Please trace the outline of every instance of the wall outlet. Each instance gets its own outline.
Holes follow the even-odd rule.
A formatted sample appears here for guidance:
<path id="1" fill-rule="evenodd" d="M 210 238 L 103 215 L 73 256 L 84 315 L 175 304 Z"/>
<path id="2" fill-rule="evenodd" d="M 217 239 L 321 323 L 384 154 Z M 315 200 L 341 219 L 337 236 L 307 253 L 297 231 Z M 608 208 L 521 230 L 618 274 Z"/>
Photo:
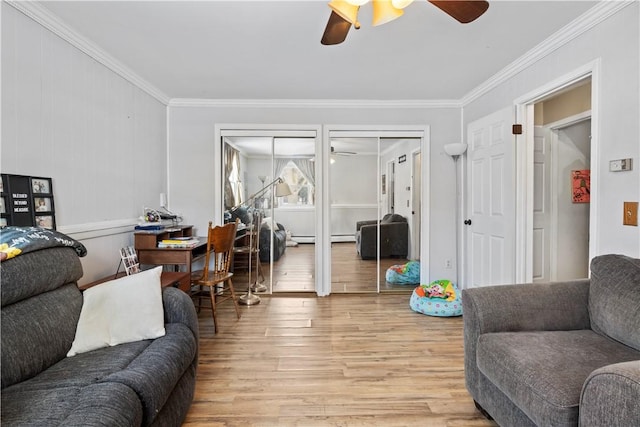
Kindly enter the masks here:
<path id="1" fill-rule="evenodd" d="M 451 259 L 446 259 L 445 262 L 445 268 L 447 269 L 451 269 L 452 267 L 452 263 Z"/>

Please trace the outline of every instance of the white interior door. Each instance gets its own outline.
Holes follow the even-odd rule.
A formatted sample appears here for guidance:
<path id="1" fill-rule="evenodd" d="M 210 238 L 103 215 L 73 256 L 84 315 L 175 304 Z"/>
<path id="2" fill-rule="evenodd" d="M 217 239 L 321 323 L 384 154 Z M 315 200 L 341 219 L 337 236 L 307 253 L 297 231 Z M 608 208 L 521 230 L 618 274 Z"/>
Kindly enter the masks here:
<path id="1" fill-rule="evenodd" d="M 514 110 L 510 107 L 468 124 L 467 178 L 468 198 L 466 223 L 467 281 L 464 287 L 478 287 L 488 285 L 513 283 L 515 279 L 515 161 L 514 138 L 510 130 Z"/>
<path id="2" fill-rule="evenodd" d="M 551 260 L 551 238 L 552 233 L 551 220 L 551 204 L 554 185 L 551 181 L 551 166 L 552 162 L 549 129 L 537 125 L 534 129 L 534 156 L 533 175 L 534 179 L 533 198 L 533 282 L 546 282 L 551 280 L 550 270 Z"/>

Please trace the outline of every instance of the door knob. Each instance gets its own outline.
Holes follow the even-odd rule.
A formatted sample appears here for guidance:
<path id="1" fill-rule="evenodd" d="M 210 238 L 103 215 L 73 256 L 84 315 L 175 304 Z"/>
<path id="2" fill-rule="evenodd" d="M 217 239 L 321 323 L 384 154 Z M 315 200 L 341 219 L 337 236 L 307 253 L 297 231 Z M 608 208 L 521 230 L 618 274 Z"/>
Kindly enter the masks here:
<path id="1" fill-rule="evenodd" d="M 472 224 L 472 220 L 470 219 L 466 219 L 468 220 L 464 220 L 464 224 L 466 225 L 470 225 Z"/>

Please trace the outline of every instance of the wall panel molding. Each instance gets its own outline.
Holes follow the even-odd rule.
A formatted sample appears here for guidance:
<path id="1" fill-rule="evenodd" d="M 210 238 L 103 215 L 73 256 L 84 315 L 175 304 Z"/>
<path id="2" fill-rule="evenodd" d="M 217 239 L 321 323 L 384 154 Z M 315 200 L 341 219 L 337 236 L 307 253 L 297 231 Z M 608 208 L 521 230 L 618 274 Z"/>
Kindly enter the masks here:
<path id="1" fill-rule="evenodd" d="M 133 218 L 131 219 L 124 219 L 72 225 L 58 227 L 57 231 L 70 236 L 77 240 L 83 240 L 106 236 L 133 232 L 135 227 L 138 223 L 138 218 Z"/>

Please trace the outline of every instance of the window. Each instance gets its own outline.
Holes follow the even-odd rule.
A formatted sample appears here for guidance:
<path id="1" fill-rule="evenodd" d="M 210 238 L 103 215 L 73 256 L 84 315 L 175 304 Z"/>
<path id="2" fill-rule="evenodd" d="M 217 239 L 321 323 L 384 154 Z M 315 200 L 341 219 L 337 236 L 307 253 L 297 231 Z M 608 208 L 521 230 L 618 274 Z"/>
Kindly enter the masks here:
<path id="1" fill-rule="evenodd" d="M 315 197 L 315 187 L 307 178 L 293 161 L 289 161 L 283 170 L 280 176 L 290 187 L 292 194 L 286 197 L 279 198 L 277 202 L 279 206 L 313 206 Z"/>

